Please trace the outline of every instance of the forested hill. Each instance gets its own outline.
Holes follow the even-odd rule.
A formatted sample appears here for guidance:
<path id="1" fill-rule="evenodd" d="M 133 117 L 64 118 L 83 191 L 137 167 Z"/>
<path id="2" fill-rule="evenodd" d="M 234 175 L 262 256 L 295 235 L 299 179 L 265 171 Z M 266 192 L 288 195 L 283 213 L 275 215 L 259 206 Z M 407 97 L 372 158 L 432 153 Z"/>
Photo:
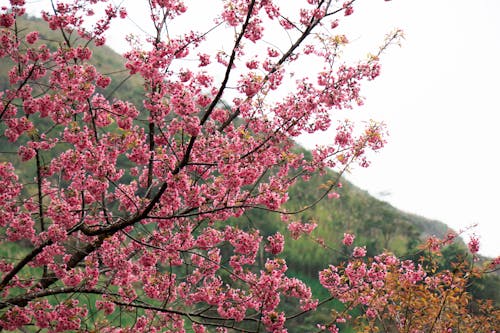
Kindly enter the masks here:
<path id="1" fill-rule="evenodd" d="M 318 226 L 310 236 L 294 241 L 288 241 L 283 254 L 292 273 L 303 278 L 317 278 L 317 272 L 332 263 L 344 260 L 347 254 L 346 249 L 342 248 L 341 241 L 344 231 L 356 234 L 355 245 L 365 245 L 369 255 L 375 255 L 385 250 L 393 251 L 396 255 L 411 257 L 418 252 L 418 246 L 431 234 L 442 238 L 450 229 L 443 223 L 403 212 L 361 190 L 344 179 L 340 179 L 343 185 L 338 191 L 340 199 L 325 199 L 310 209 L 292 218 L 316 222 Z M 129 75 L 124 69 L 122 57 L 109 48 L 105 47 L 93 48 L 93 63 L 101 73 L 110 75 L 112 83 L 103 94 L 109 98 L 114 97 L 133 102 L 137 107 L 141 107 L 143 98 L 140 78 Z M 339 181 L 338 175 L 328 171 L 325 175 L 314 177 L 308 182 L 300 181 L 293 186 L 289 194 L 290 199 L 286 207 L 289 211 L 300 209 L 316 200 L 323 193 L 324 184 L 330 181 Z M 248 212 L 237 221 L 231 222 L 258 227 L 264 235 L 273 233 L 280 229 L 286 236 L 285 226 L 278 215 L 259 210 Z M 43 21 L 35 19 L 21 22 L 20 28 L 28 31 L 39 30 L 41 42 L 50 42 L 57 39 L 54 32 L 50 31 Z M 475 292 L 477 296 L 495 298 L 499 301 L 500 295 L 494 291 L 500 289 L 500 278 L 492 277 L 483 284 L 479 284 Z M 2 91 L 9 88 L 8 73 L 13 64 L 4 60 L 0 64 L 0 87 Z M 465 251 L 463 243 L 458 243 L 446 250 L 444 261 Z M 9 160 L 18 165 L 20 161 L 14 151 L 9 154 L 0 154 L 0 161 Z M 2 134 L 0 140 L 4 151 L 9 152 L 8 143 Z M 297 146 L 307 155 L 307 151 Z M 28 162 L 26 168 L 30 167 Z"/>

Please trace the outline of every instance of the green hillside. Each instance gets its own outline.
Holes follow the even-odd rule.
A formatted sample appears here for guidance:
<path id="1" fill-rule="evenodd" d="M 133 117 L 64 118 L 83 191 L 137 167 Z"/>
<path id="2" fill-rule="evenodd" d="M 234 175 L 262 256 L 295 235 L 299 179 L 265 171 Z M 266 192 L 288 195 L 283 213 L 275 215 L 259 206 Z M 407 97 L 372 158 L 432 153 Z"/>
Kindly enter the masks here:
<path id="1" fill-rule="evenodd" d="M 288 236 L 285 249 L 282 255 L 287 261 L 291 274 L 305 280 L 311 285 L 317 297 L 326 296 L 324 291 L 316 281 L 318 271 L 333 263 L 337 263 L 346 259 L 349 254 L 341 243 L 344 231 L 356 234 L 355 245 L 365 245 L 369 255 L 375 255 L 385 250 L 389 250 L 400 256 L 411 257 L 418 252 L 418 247 L 428 235 L 445 236 L 450 229 L 443 223 L 400 211 L 386 202 L 377 199 L 332 172 L 328 172 L 324 175 L 314 177 L 308 182 L 300 181 L 292 187 L 289 195 L 290 199 L 286 206 L 287 211 L 298 210 L 314 202 L 325 191 L 321 188 L 329 181 L 341 182 L 343 186 L 338 191 L 340 199 L 324 199 L 310 209 L 290 218 L 305 221 L 313 221 L 319 225 L 310 236 L 291 241 Z M 123 69 L 123 58 L 107 47 L 93 48 L 93 63 L 103 74 L 109 74 L 113 83 L 103 92 L 105 96 L 114 97 L 133 102 L 138 107 L 142 107 L 142 97 L 141 80 L 137 77 L 130 77 Z M 285 224 L 280 221 L 279 215 L 255 209 L 246 213 L 239 219 L 230 222 L 247 227 L 258 227 L 265 237 L 278 231 L 287 236 Z M 500 278 L 496 276 L 489 276 L 475 285 L 471 291 L 478 297 L 494 299 L 499 304 L 500 296 L 496 291 L 500 290 Z M 41 42 L 55 43 L 56 34 L 48 29 L 42 20 L 35 19 L 21 21 L 22 29 L 40 31 Z M 443 266 L 458 255 L 466 255 L 464 243 L 459 243 L 444 252 Z M 5 90 L 9 85 L 7 75 L 12 64 L 4 60 L 0 65 L 0 89 Z M 14 152 L 0 154 L 0 161 L 10 160 L 19 166 L 20 161 Z M 0 141 L 4 152 L 9 152 L 8 142 L 2 134 Z M 328 316 L 328 312 L 318 312 L 317 316 Z M 297 146 L 307 156 L 308 152 Z M 26 162 L 26 168 L 34 166 Z"/>

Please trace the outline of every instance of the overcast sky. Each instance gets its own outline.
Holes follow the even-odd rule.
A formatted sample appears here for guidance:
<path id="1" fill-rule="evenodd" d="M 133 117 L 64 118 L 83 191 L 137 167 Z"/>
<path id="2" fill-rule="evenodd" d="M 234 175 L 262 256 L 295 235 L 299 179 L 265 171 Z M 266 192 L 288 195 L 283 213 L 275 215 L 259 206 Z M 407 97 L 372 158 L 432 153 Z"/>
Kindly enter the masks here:
<path id="1" fill-rule="evenodd" d="M 500 108 L 498 103 L 500 70 L 500 1 L 496 0 L 427 0 L 411 1 L 395 0 L 386 5 L 379 1 L 369 0 L 358 4 L 356 15 L 352 15 L 352 24 L 363 29 L 358 31 L 359 40 L 376 40 L 376 35 L 395 26 L 403 28 L 406 37 L 402 47 L 389 50 L 382 59 L 382 76 L 364 89 L 366 103 L 362 110 L 387 123 L 390 133 L 388 146 L 374 158 L 372 166 L 367 169 L 356 169 L 350 177 L 357 185 L 380 197 L 380 193 L 391 194 L 382 198 L 401 209 L 444 222 L 456 230 L 478 223 L 475 230 L 482 242 L 481 253 L 491 256 L 500 256 L 500 233 L 500 158 L 499 144 Z"/>
<path id="2" fill-rule="evenodd" d="M 401 48 L 392 47 L 382 57 L 382 76 L 364 86 L 365 105 L 353 112 L 365 119 L 373 118 L 387 123 L 390 134 L 387 147 L 372 158 L 372 166 L 367 169 L 356 168 L 348 178 L 363 189 L 403 210 L 442 221 L 457 231 L 477 223 L 476 234 L 480 236 L 482 247 L 480 253 L 491 256 L 500 256 L 500 216 L 498 212 L 500 205 L 500 168 L 499 143 L 500 109 L 498 105 L 500 69 L 500 0 L 396 0 L 389 2 L 381 0 L 357 0 L 354 15 L 344 18 L 340 27 L 352 42 L 345 55 L 359 58 L 376 49 L 386 33 L 397 27 L 403 29 L 406 37 Z M 122 22 L 109 41 L 114 48 L 123 50 L 123 33 L 145 25 L 145 14 L 137 8 L 129 12 L 131 19 Z M 324 133 L 319 136 L 301 140 L 304 145 L 311 147 L 313 142 L 332 140 L 330 135 Z M 191 0 L 205 6 L 207 11 L 214 9 L 215 0 Z M 141 1 L 123 0 L 123 4 L 136 5 Z M 39 5 L 47 0 L 31 0 Z"/>

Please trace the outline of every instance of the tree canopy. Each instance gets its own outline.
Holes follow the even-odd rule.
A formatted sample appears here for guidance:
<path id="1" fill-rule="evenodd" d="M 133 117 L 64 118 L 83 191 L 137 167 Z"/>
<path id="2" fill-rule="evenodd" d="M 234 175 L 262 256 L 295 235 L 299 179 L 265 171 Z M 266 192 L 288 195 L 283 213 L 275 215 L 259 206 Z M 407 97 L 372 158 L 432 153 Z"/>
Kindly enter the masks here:
<path id="1" fill-rule="evenodd" d="M 494 329 L 499 313 L 490 302 L 468 309 L 469 296 L 465 289 L 471 278 L 496 268 L 498 259 L 482 270 L 473 265 L 457 264 L 453 270 L 433 271 L 436 253 L 457 235 L 442 240 L 432 239 L 422 251 L 430 251 L 419 263 L 399 258 L 388 252 L 366 259 L 366 247 L 353 245 L 354 235 L 346 232 L 338 245 L 348 254 L 348 261 L 333 266 L 325 263 L 318 280 L 330 295 L 323 301 L 316 299 L 307 283 L 287 274 L 284 235 L 279 230 L 265 236 L 263 230 L 237 220 L 250 210 L 276 215 L 294 240 L 310 233 L 317 225 L 313 218 L 305 220 L 297 214 L 313 208 L 319 201 L 339 197 L 339 176 L 353 164 L 368 167 L 368 154 L 385 146 L 385 126 L 372 120 L 362 126 L 346 119 L 336 122 L 336 112 L 362 103 L 361 82 L 375 79 L 380 73 L 379 57 L 388 46 L 399 41 L 399 29 L 389 34 L 380 48 L 363 60 L 345 62 L 339 57 L 349 38 L 336 32 L 340 17 L 352 15 L 356 1 L 303 1 L 295 7 L 269 0 L 224 0 L 210 30 L 169 32 L 179 19 L 200 8 L 179 0 L 147 0 L 154 33 L 143 40 L 129 37 L 130 50 L 124 54 L 123 71 L 142 85 L 142 92 L 117 98 L 115 92 L 126 87 L 92 63 L 93 50 L 104 45 L 108 26 L 127 16 L 127 8 L 104 1 L 82 0 L 55 3 L 40 15 L 57 36 L 55 40 L 22 23 L 28 4 L 21 0 L 12 0 L 0 11 L 0 58 L 7 59 L 9 84 L 0 91 L 0 129 L 3 142 L 17 154 L 0 162 L 0 242 L 13 255 L 0 258 L 0 327 L 5 330 L 32 328 L 50 332 L 75 331 L 123 332 L 192 331 L 287 332 L 287 322 L 310 313 L 334 300 L 344 304 L 343 311 L 332 311 L 332 317 L 310 329 L 335 332 L 341 324 L 355 316 L 356 325 L 372 332 L 379 324 L 403 331 L 426 331 Z M 334 169 L 336 174 L 299 207 L 286 207 L 292 185 Z M 294 148 L 294 139 L 301 135 L 330 129 L 337 129 L 330 145 L 319 146 L 308 155 Z M 209 45 L 218 30 L 226 31 L 222 49 L 214 53 Z M 305 64 L 317 64 L 306 75 L 299 70 Z M 475 238 L 469 244 L 471 254 L 478 252 Z M 390 212 L 380 221 L 381 227 L 390 217 Z M 283 304 L 292 299 L 292 310 Z"/>

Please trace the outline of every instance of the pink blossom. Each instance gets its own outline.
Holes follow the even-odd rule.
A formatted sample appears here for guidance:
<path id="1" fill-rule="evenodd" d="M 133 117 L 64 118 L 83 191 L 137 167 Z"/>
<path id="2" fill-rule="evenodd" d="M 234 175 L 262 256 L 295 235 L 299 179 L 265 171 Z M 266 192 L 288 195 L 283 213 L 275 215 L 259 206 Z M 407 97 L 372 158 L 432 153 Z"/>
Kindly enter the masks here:
<path id="1" fill-rule="evenodd" d="M 119 15 L 121 19 L 123 19 L 127 17 L 127 12 L 125 8 L 120 8 L 119 11 Z"/>
<path id="2" fill-rule="evenodd" d="M 468 244 L 469 251 L 473 254 L 476 254 L 479 250 L 479 238 L 475 236 L 471 236 L 469 241 Z"/>
<path id="3" fill-rule="evenodd" d="M 26 147 L 27 146 L 22 146 L 20 147 L 19 148 L 18 154 L 20 157 L 22 162 L 23 161 L 27 161 L 31 159 L 36 155 L 36 151 L 34 149 Z"/>
<path id="4" fill-rule="evenodd" d="M 291 222 L 288 226 L 288 230 L 289 230 L 293 239 L 298 239 L 301 235 L 305 234 L 309 234 L 316 228 L 317 224 L 315 223 L 314 223 L 313 223 Z"/>
<path id="5" fill-rule="evenodd" d="M 338 327 L 334 324 L 328 326 L 328 331 L 332 333 L 338 333 L 340 332 Z"/>
<path id="6" fill-rule="evenodd" d="M 39 36 L 39 35 L 38 31 L 34 31 L 32 32 L 31 32 L 26 35 L 26 39 L 27 43 L 32 44 L 33 44 L 38 40 Z"/>
<path id="7" fill-rule="evenodd" d="M 355 235 L 347 233 L 344 233 L 343 244 L 347 246 L 351 246 L 353 243 L 355 236 Z"/>
<path id="8" fill-rule="evenodd" d="M 328 198 L 331 199 L 339 199 L 340 197 L 340 195 L 336 192 L 333 191 L 328 193 Z"/>
<path id="9" fill-rule="evenodd" d="M 364 257 L 366 254 L 366 247 L 355 247 L 352 254 L 354 258 L 355 257 Z"/>
<path id="10" fill-rule="evenodd" d="M 200 65 L 198 66 L 203 67 L 209 65 L 211 61 L 210 60 L 210 56 L 207 54 L 199 54 Z"/>
<path id="11" fill-rule="evenodd" d="M 366 313 L 366 316 L 370 319 L 372 319 L 376 318 L 377 314 L 377 310 L 376 310 L 373 308 L 368 308 L 365 313 Z"/>
<path id="12" fill-rule="evenodd" d="M 15 21 L 13 15 L 11 14 L 0 14 L 0 26 L 8 28 L 12 26 L 13 25 Z"/>
<path id="13" fill-rule="evenodd" d="M 206 331 L 205 327 L 202 325 L 195 323 L 193 323 L 192 326 L 194 332 L 197 333 L 205 333 Z"/>
<path id="14" fill-rule="evenodd" d="M 111 78 L 102 75 L 98 75 L 98 77 L 96 81 L 96 84 L 101 88 L 106 88 L 111 82 Z"/>
<path id="15" fill-rule="evenodd" d="M 115 309 L 115 304 L 109 301 L 102 301 L 98 300 L 97 302 L 96 300 L 96 308 L 99 310 L 103 310 L 106 315 L 109 315 L 113 313 Z"/>
<path id="16" fill-rule="evenodd" d="M 353 1 L 348 1 L 343 4 L 344 11 L 344 15 L 347 16 L 351 15 L 353 12 L 354 11 L 353 8 L 352 3 L 353 5 Z"/>
<path id="17" fill-rule="evenodd" d="M 266 239 L 270 242 L 269 243 L 265 248 L 266 251 L 271 253 L 275 255 L 280 253 L 283 251 L 284 245 L 284 237 L 281 233 L 277 232 L 274 236 L 270 236 Z"/>
<path id="18" fill-rule="evenodd" d="M 255 18 L 248 24 L 247 29 L 244 36 L 250 40 L 255 43 L 257 41 L 262 38 L 263 33 L 264 29 L 261 24 L 262 22 L 259 18 Z"/>

